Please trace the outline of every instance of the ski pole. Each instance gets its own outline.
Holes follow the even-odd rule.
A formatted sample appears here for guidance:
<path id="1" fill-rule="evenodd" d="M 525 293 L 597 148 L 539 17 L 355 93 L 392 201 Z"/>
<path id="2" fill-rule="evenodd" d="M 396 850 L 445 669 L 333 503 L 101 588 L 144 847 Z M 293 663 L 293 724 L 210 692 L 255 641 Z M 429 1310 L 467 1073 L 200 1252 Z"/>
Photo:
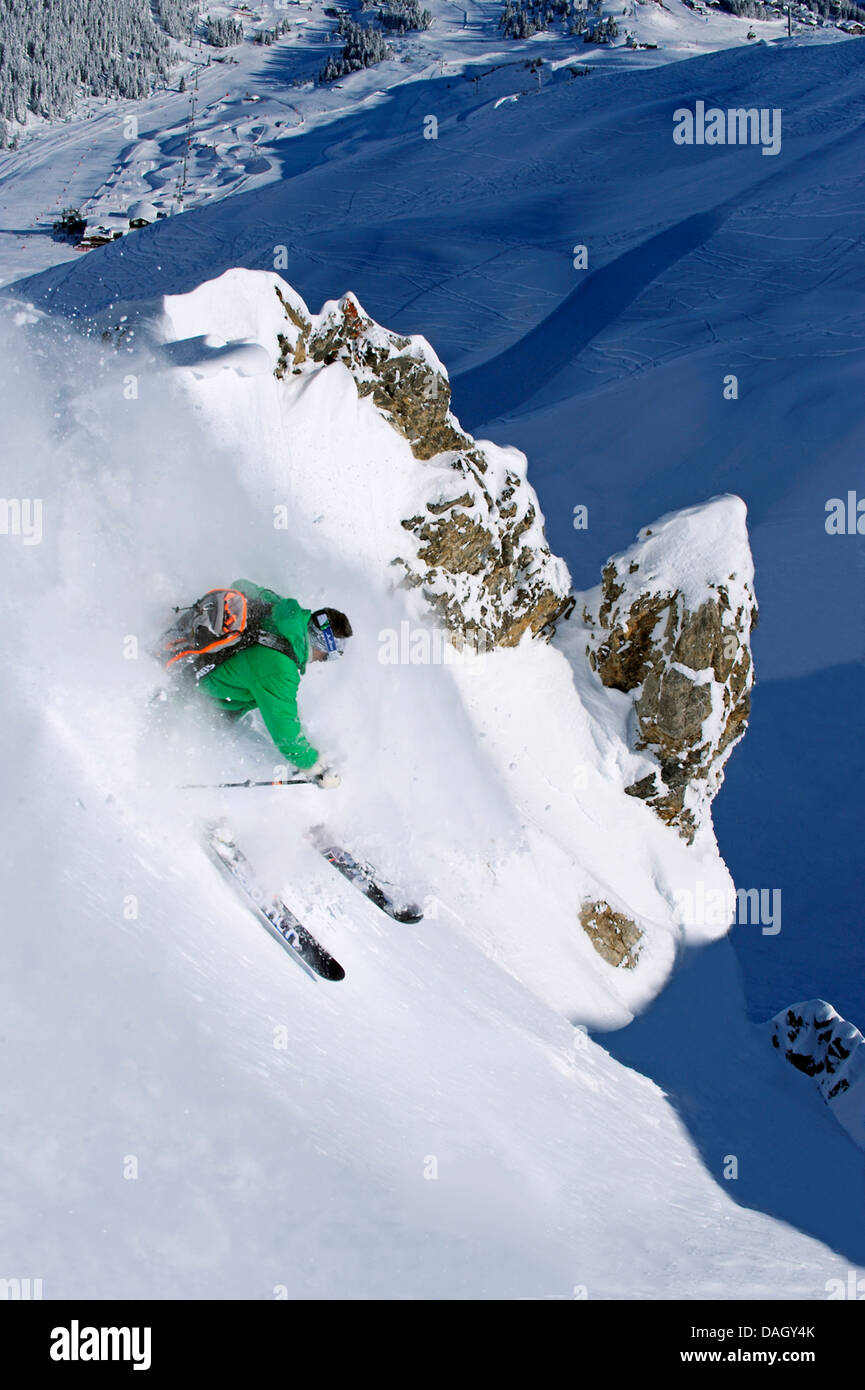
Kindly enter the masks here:
<path id="1" fill-rule="evenodd" d="M 255 781 L 250 779 L 237 782 L 226 782 L 215 784 L 181 784 L 180 789 L 212 789 L 233 788 L 268 787 L 288 785 L 317 785 L 313 779 L 300 777 L 299 778 Z"/>

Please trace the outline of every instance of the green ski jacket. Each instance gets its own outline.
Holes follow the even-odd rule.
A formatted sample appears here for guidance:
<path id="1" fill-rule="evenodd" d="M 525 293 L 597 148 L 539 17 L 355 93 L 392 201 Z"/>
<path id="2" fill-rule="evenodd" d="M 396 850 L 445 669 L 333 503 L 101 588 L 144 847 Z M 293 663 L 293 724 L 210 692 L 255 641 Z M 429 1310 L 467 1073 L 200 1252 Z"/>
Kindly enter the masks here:
<path id="1" fill-rule="evenodd" d="M 231 585 L 250 598 L 259 598 L 274 605 L 270 616 L 263 625 L 265 629 L 277 633 L 289 641 L 298 659 L 297 664 L 286 654 L 258 644 L 235 654 L 199 681 L 199 687 L 223 709 L 239 716 L 257 708 L 277 748 L 286 761 L 301 769 L 309 769 L 318 759 L 318 750 L 312 746 L 303 733 L 297 709 L 297 695 L 300 677 L 305 670 L 309 655 L 307 628 L 312 610 L 304 610 L 293 598 L 286 598 L 245 580 L 238 580 Z"/>

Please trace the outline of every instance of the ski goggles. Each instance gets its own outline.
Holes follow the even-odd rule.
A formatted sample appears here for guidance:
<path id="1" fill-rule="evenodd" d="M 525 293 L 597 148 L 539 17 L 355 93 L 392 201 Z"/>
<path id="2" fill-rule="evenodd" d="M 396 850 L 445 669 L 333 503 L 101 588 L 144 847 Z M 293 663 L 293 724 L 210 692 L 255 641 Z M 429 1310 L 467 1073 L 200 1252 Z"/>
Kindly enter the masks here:
<path id="1" fill-rule="evenodd" d="M 320 612 L 313 615 L 310 624 L 310 637 L 316 648 L 324 653 L 327 660 L 341 656 L 344 650 L 345 642 L 334 634 L 327 612 Z"/>

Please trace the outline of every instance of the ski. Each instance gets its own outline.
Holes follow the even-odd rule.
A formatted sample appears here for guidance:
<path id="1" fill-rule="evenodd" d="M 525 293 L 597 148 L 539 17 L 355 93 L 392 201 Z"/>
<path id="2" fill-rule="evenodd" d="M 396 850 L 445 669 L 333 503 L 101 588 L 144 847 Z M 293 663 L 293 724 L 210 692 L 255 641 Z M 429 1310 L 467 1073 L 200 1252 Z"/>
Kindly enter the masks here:
<path id="1" fill-rule="evenodd" d="M 333 867 L 352 883 L 376 906 L 397 922 L 409 924 L 419 922 L 423 917 L 423 910 L 419 905 L 409 902 L 399 902 L 398 890 L 381 878 L 373 866 L 358 860 L 342 847 L 331 842 L 324 826 L 317 826 L 310 830 L 309 837 L 313 845 Z"/>
<path id="2" fill-rule="evenodd" d="M 257 883 L 248 859 L 220 825 L 207 827 L 204 844 L 211 857 L 241 891 L 246 901 L 270 933 L 302 967 L 309 975 L 331 981 L 343 980 L 346 971 L 322 946 L 290 909 L 278 897 L 269 897 Z"/>

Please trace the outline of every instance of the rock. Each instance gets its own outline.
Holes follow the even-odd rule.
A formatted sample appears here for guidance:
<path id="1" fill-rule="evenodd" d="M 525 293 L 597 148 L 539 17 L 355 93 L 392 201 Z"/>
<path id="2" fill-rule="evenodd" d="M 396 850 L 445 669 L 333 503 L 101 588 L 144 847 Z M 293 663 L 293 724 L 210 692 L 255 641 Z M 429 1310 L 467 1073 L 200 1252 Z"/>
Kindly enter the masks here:
<path id="1" fill-rule="evenodd" d="M 403 337 L 382 328 L 364 313 L 354 296 L 349 293 L 337 304 L 326 306 L 318 320 L 307 349 L 309 355 L 315 362 L 327 364 L 342 360 L 356 379 L 360 396 L 372 395 L 373 401 L 410 443 L 416 457 L 425 461 L 446 450 L 472 447 L 472 440 L 460 431 L 450 412 L 450 386 L 444 369 L 422 340 Z"/>
<path id="2" fill-rule="evenodd" d="M 629 795 L 642 799 L 691 844 L 723 779 L 723 764 L 747 727 L 753 674 L 749 637 L 758 617 L 753 592 L 753 573 L 742 499 L 727 496 L 664 518 L 642 532 L 634 546 L 607 562 L 599 589 L 584 597 L 583 615 L 590 632 L 587 659 L 605 686 L 633 695 L 635 751 L 648 753 L 657 764 L 657 773 L 648 773 L 624 788 Z"/>
<path id="3" fill-rule="evenodd" d="M 626 794 L 645 800 L 657 794 L 658 790 L 655 774 L 651 773 L 645 777 L 638 780 L 625 788 Z"/>
<path id="4" fill-rule="evenodd" d="M 633 969 L 637 963 L 639 951 L 635 949 L 643 934 L 632 919 L 616 911 L 604 900 L 587 901 L 582 904 L 579 914 L 579 920 L 598 954 L 611 966 Z"/>
<path id="5" fill-rule="evenodd" d="M 430 465 L 425 506 L 400 523 L 412 545 L 391 559 L 408 587 L 419 588 L 457 640 L 480 648 L 515 645 L 527 630 L 536 635 L 570 603 L 570 578 L 564 562 L 550 554 L 536 495 L 526 480 L 526 459 L 519 452 L 472 440 L 450 411 L 450 387 L 446 371 L 424 338 L 399 336 L 372 321 L 351 293 L 327 305 L 313 318 L 291 288 L 280 281 L 274 288 L 285 313 L 286 327 L 278 334 L 279 352 L 275 374 L 280 379 L 340 362 L 352 373 L 360 398 L 369 398 L 390 425 L 407 440 L 417 461 Z"/>
<path id="6" fill-rule="evenodd" d="M 766 1026 L 773 1045 L 792 1066 L 814 1080 L 820 1094 L 837 1119 L 861 1147 L 865 1146 L 865 1040 L 857 1028 L 845 1020 L 825 1001 L 817 999 L 798 1003 L 776 1015 Z"/>

